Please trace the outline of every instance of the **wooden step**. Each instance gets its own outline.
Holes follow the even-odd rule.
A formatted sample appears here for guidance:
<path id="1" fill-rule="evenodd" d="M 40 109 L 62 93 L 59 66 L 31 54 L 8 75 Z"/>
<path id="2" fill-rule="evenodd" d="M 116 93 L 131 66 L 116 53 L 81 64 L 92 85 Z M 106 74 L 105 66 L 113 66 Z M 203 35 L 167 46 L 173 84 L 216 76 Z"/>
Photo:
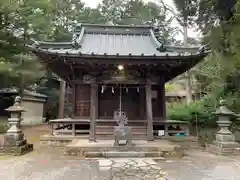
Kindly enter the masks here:
<path id="1" fill-rule="evenodd" d="M 145 129 L 148 127 L 146 126 L 129 126 L 128 124 L 128 127 L 132 127 L 132 129 Z M 107 125 L 109 126 L 100 125 L 95 126 L 98 128 L 112 128 L 113 130 L 114 126 L 111 126 Z"/>
<path id="2" fill-rule="evenodd" d="M 96 135 L 96 139 L 99 140 L 113 140 L 114 138 L 114 136 L 112 135 Z M 147 140 L 147 135 L 133 135 L 132 138 L 134 140 Z"/>
<path id="3" fill-rule="evenodd" d="M 114 134 L 114 131 L 104 131 L 106 130 L 102 131 L 96 130 L 96 134 L 105 134 L 103 133 L 110 134 Z M 133 136 L 134 135 L 141 134 L 147 134 L 147 131 L 146 130 L 142 131 L 144 130 L 140 131 L 132 131 Z"/>
<path id="4" fill-rule="evenodd" d="M 113 132 L 108 132 L 110 131 L 106 132 L 102 132 L 96 131 L 96 135 L 114 135 Z M 147 135 L 147 132 L 132 132 L 132 135 Z"/>
<path id="5" fill-rule="evenodd" d="M 112 132 L 113 134 L 114 130 L 114 127 L 112 126 L 97 126 L 96 129 L 97 132 L 106 132 L 104 131 L 108 132 Z M 146 132 L 147 131 L 147 127 L 137 126 L 132 126 L 132 132 Z"/>

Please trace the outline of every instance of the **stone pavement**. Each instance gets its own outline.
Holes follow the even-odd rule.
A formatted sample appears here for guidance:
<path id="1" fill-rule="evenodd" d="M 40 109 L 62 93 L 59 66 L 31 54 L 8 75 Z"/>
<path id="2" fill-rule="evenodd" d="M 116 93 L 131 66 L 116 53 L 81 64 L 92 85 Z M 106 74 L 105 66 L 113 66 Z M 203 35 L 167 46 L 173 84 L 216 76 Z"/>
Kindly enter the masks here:
<path id="1" fill-rule="evenodd" d="M 15 157 L 3 160 L 0 160 L 0 180 L 80 180 L 142 180 L 140 179 L 149 180 L 161 180 L 161 174 L 165 175 L 170 180 L 240 180 L 240 157 L 226 157 L 213 155 L 206 152 L 196 151 L 189 151 L 189 154 L 184 158 L 177 160 L 154 160 L 150 158 L 146 159 L 125 159 L 121 158 L 117 159 L 82 159 L 75 157 L 62 156 L 63 150 L 47 148 L 45 150 L 39 153 L 35 152 L 19 157 Z"/>
<path id="2" fill-rule="evenodd" d="M 192 180 L 194 177 L 194 180 L 240 180 L 240 157 L 235 157 L 219 156 L 202 151 L 198 150 L 189 151 L 187 156 L 183 157 L 182 159 L 176 160 L 168 160 L 162 161 L 158 163 L 164 170 L 168 172 L 168 177 L 172 180 Z"/>
<path id="3" fill-rule="evenodd" d="M 162 170 L 152 158 L 147 159 L 134 158 L 128 159 L 122 158 L 120 159 L 100 159 L 98 160 L 99 164 L 99 167 L 101 174 L 105 174 L 102 177 L 107 180 L 120 180 L 124 179 L 129 180 L 166 180 L 165 175 L 166 177 L 166 173 L 162 171 Z"/>

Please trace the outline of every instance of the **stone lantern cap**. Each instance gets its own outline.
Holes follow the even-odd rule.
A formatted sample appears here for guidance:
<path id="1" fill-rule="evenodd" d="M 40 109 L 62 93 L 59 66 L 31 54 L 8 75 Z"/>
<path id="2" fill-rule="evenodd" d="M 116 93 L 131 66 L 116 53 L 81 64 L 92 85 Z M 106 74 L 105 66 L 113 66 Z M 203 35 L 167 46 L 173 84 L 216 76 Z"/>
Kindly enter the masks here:
<path id="1" fill-rule="evenodd" d="M 214 114 L 219 115 L 224 115 L 227 116 L 225 115 L 230 116 L 237 116 L 237 115 L 226 107 L 226 100 L 221 99 L 219 105 L 220 103 L 220 106 L 216 111 Z"/>
<path id="2" fill-rule="evenodd" d="M 5 109 L 6 111 L 13 112 L 24 112 L 25 110 L 21 105 L 22 100 L 20 96 L 16 96 L 14 102 L 13 106 L 8 107 L 10 108 Z"/>

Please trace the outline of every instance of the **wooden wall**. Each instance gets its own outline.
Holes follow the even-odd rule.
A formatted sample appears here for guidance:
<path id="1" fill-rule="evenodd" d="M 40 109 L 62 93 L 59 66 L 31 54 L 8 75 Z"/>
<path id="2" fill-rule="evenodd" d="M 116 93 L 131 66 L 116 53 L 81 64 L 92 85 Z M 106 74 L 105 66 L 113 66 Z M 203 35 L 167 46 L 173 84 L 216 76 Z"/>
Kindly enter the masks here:
<path id="1" fill-rule="evenodd" d="M 153 118 L 158 119 L 165 119 L 165 93 L 162 91 L 166 91 L 163 89 L 165 88 L 161 86 L 163 85 L 153 85 L 152 87 L 152 91 L 156 92 L 154 93 L 152 93 L 157 95 L 157 98 L 153 97 L 152 100 L 153 116 Z"/>
<path id="2" fill-rule="evenodd" d="M 90 116 L 90 85 L 88 84 L 78 84 L 76 85 L 75 94 L 75 117 L 85 118 L 89 118 Z"/>
<path id="3" fill-rule="evenodd" d="M 122 110 L 127 113 L 128 119 L 133 120 L 142 120 L 146 119 L 146 96 L 144 87 L 139 88 L 139 92 L 136 87 L 135 89 L 130 85 L 128 85 L 129 88 L 126 91 L 126 88 L 122 89 Z M 112 119 L 113 117 L 114 111 L 119 109 L 119 98 L 120 92 L 119 88 L 114 88 L 114 93 L 112 92 L 112 88 L 109 86 L 105 88 L 103 94 L 101 91 L 101 85 L 98 88 L 98 117 L 96 118 L 103 119 Z M 90 88 L 90 84 L 77 84 L 75 91 L 75 117 L 80 118 L 90 118 Z M 155 119 L 164 119 L 165 115 L 164 97 L 163 96 L 164 94 L 162 86 L 158 85 L 154 85 L 151 90 L 156 91 L 152 94 L 157 96 L 155 98 L 154 95 L 152 99 L 153 117 Z"/>
<path id="4" fill-rule="evenodd" d="M 99 87 L 99 118 L 106 119 L 112 119 L 113 117 L 114 111 L 119 110 L 120 104 L 120 88 L 118 87 L 114 88 L 114 93 L 112 92 L 112 88 L 110 87 L 105 88 L 104 92 L 102 94 L 101 89 L 101 87 Z M 127 86 L 121 89 L 122 97 L 122 111 L 126 111 L 128 118 L 132 120 L 137 119 L 143 119 L 143 117 L 140 117 L 141 111 L 140 105 L 141 107 L 140 98 L 140 93 L 138 93 L 137 88 L 131 88 L 131 86 Z"/>

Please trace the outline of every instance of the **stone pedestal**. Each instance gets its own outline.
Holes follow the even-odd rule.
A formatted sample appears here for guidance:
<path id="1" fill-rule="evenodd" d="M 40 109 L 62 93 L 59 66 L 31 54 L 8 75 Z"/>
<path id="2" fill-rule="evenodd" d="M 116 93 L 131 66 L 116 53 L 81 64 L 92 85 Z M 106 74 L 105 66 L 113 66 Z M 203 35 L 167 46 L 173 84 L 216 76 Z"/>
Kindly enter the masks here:
<path id="1" fill-rule="evenodd" d="M 13 155 L 21 155 L 33 150 L 33 146 L 32 144 L 28 144 L 26 140 L 24 139 L 24 135 L 20 128 L 20 124 L 22 119 L 22 112 L 24 112 L 24 108 L 21 105 L 21 97 L 17 96 L 15 99 L 15 102 L 13 106 L 12 106 L 5 110 L 8 111 L 9 111 L 11 116 L 12 117 L 8 119 L 10 126 L 9 130 L 7 132 L 4 137 L 4 142 L 2 147 L 0 147 L 0 155 L 8 154 Z"/>
<path id="2" fill-rule="evenodd" d="M 225 102 L 226 101 L 222 100 L 220 102 L 220 107 L 216 112 L 215 114 L 218 116 L 218 120 L 217 122 L 220 129 L 217 133 L 216 135 L 216 139 L 213 143 L 213 144 L 208 145 L 207 148 L 210 151 L 217 154 L 228 155 L 240 155 L 240 144 L 239 144 L 235 141 L 235 137 L 231 131 L 229 129 L 232 123 L 230 120 L 231 116 L 232 117 L 236 115 L 225 106 Z"/>

